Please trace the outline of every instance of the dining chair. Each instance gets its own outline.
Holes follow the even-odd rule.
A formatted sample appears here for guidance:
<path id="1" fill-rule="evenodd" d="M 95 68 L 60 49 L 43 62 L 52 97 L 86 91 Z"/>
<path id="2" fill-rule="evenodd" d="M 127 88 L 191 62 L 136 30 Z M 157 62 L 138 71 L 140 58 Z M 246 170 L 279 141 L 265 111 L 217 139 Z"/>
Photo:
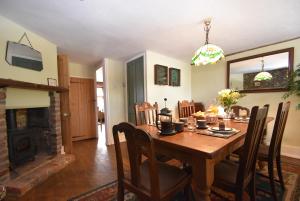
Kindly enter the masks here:
<path id="1" fill-rule="evenodd" d="M 235 114 L 236 117 L 239 117 L 240 115 L 240 111 L 246 111 L 247 117 L 250 115 L 250 110 L 246 107 L 241 106 L 237 105 L 233 105 L 232 107 L 231 105 L 231 109 L 232 109 L 234 114 Z"/>
<path id="2" fill-rule="evenodd" d="M 194 102 L 195 108 L 195 112 L 202 111 L 200 112 L 205 112 L 205 105 L 201 102 Z"/>
<path id="3" fill-rule="evenodd" d="M 259 108 L 258 106 L 254 106 L 251 111 L 249 123 L 247 131 L 245 138 L 243 152 L 238 163 L 230 160 L 224 160 L 219 163 L 215 165 L 215 176 L 213 186 L 214 187 L 233 193 L 236 201 L 243 201 L 243 194 L 248 186 L 250 191 L 249 193 L 251 200 L 254 201 L 256 193 L 255 186 L 255 169 L 256 165 L 257 155 L 263 132 L 264 127 L 266 122 L 267 112 L 267 107 Z M 213 192 L 220 196 L 220 194 L 213 188 Z"/>
<path id="4" fill-rule="evenodd" d="M 136 125 L 148 124 L 149 125 L 155 125 L 157 112 L 158 112 L 158 105 L 156 101 L 154 105 L 152 105 L 148 102 L 144 102 L 140 104 L 135 104 L 134 109 L 135 109 Z"/>
<path id="5" fill-rule="evenodd" d="M 157 161 L 155 155 L 155 148 L 153 140 L 150 134 L 143 130 L 137 128 L 130 123 L 124 122 L 117 125 L 113 126 L 113 135 L 115 146 L 117 164 L 118 186 L 118 201 L 124 201 L 124 188 L 135 194 L 139 200 L 152 201 L 158 201 L 169 200 L 175 196 L 179 192 L 184 191 L 184 195 L 186 196 L 186 200 L 189 200 L 189 195 L 191 179 L 191 174 L 182 169 Z M 130 170 L 130 179 L 124 173 L 123 160 L 119 137 L 119 133 L 124 133 L 126 139 Z M 147 159 L 142 162 L 139 161 L 141 153 Z"/>
<path id="6" fill-rule="evenodd" d="M 286 102 L 286 103 L 281 102 L 278 106 L 276 117 L 273 129 L 270 145 L 261 144 L 259 148 L 258 155 L 258 160 L 260 161 L 264 161 L 268 163 L 268 176 L 271 188 L 271 193 L 273 197 L 274 200 L 277 201 L 278 199 L 276 195 L 275 183 L 274 174 L 274 160 L 276 160 L 277 172 L 279 180 L 282 190 L 286 190 L 285 189 L 282 173 L 281 162 L 281 147 L 282 139 L 286 124 L 290 106 L 290 102 Z"/>
<path id="7" fill-rule="evenodd" d="M 195 114 L 195 106 L 194 101 L 189 102 L 188 100 L 183 100 L 182 102 L 178 101 L 178 112 L 179 118 L 188 117 L 192 115 L 194 112 Z"/>

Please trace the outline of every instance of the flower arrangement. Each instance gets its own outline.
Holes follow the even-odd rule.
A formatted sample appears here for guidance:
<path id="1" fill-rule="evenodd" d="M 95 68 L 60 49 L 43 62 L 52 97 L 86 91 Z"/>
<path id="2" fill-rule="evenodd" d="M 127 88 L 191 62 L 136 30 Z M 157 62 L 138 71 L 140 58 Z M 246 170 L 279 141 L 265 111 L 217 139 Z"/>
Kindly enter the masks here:
<path id="1" fill-rule="evenodd" d="M 229 112 L 231 106 L 235 104 L 239 101 L 239 99 L 245 96 L 244 94 L 240 94 L 237 90 L 229 89 L 224 89 L 220 91 L 219 90 L 217 99 L 220 105 L 223 106 L 226 112 Z"/>

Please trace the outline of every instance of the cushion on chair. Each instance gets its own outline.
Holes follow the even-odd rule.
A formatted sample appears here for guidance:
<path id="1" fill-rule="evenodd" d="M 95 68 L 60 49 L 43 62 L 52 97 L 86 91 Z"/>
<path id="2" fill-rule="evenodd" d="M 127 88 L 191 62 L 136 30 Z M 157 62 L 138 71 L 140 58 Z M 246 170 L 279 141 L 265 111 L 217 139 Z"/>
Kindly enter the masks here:
<path id="1" fill-rule="evenodd" d="M 215 174 L 213 186 L 219 187 L 227 191 L 228 191 L 232 192 L 234 188 L 236 181 L 237 174 L 238 172 L 239 164 L 233 161 L 228 160 L 224 160 L 219 163 L 215 165 L 215 171 L 214 169 Z"/>
<path id="2" fill-rule="evenodd" d="M 259 150 L 258 153 L 258 160 L 263 161 L 268 161 L 269 150 L 269 146 L 268 145 L 260 144 Z"/>
<path id="3" fill-rule="evenodd" d="M 165 163 L 159 162 L 158 161 L 159 176 L 160 190 L 161 194 L 163 194 L 169 190 L 169 189 L 182 181 L 182 180 L 187 178 L 187 172 L 174 166 L 169 165 Z M 141 184 L 148 190 L 150 190 L 149 168 L 149 164 L 147 160 L 141 165 Z"/>

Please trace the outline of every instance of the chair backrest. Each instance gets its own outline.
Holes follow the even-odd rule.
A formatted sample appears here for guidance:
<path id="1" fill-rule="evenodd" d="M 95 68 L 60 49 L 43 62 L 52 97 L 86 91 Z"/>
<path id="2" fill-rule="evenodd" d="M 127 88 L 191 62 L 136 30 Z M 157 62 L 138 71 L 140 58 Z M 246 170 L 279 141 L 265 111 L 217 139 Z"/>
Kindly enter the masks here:
<path id="1" fill-rule="evenodd" d="M 250 118 L 246 135 L 242 154 L 240 158 L 240 163 L 237 178 L 236 185 L 242 188 L 243 188 L 248 185 L 248 184 L 254 176 L 255 174 L 255 168 L 258 151 L 260 143 L 262 138 L 267 116 L 268 109 L 268 105 L 267 105 L 262 108 L 255 106 L 252 108 Z"/>
<path id="2" fill-rule="evenodd" d="M 235 116 L 239 117 L 240 115 L 240 110 L 242 110 L 246 111 L 247 116 L 251 115 L 250 114 L 250 110 L 246 107 L 241 106 L 237 105 L 233 105 L 232 107 L 231 105 L 231 110 L 232 108 L 234 115 L 235 113 Z"/>
<path id="3" fill-rule="evenodd" d="M 188 100 L 183 100 L 182 102 L 178 101 L 178 112 L 179 118 L 185 117 L 189 117 L 190 116 L 194 113 L 195 113 L 195 106 L 194 101 L 189 102 Z"/>
<path id="4" fill-rule="evenodd" d="M 196 102 L 194 103 L 195 107 L 195 112 L 202 111 L 200 112 L 205 112 L 205 105 L 201 102 Z"/>
<path id="5" fill-rule="evenodd" d="M 113 135 L 114 139 L 117 162 L 118 176 L 118 181 L 123 183 L 132 190 L 136 193 L 141 196 L 145 196 L 150 197 L 155 199 L 159 198 L 160 193 L 157 162 L 155 155 L 154 144 L 152 138 L 148 133 L 141 129 L 136 128 L 132 123 L 123 122 L 113 127 Z M 129 180 L 124 177 L 124 171 L 122 155 L 119 138 L 119 133 L 124 133 L 126 140 L 129 159 L 131 178 Z M 146 192 L 141 183 L 141 173 L 140 169 L 141 159 L 141 153 L 147 158 L 149 166 L 150 190 L 152 192 Z"/>
<path id="6" fill-rule="evenodd" d="M 281 148 L 281 144 L 284 131 L 288 116 L 290 106 L 290 102 L 286 102 L 286 103 L 281 102 L 278 106 L 277 113 L 274 125 L 273 130 L 271 141 L 269 149 L 269 157 L 273 162 L 273 159 L 278 155 L 276 154 L 280 154 Z"/>
<path id="7" fill-rule="evenodd" d="M 135 108 L 136 125 L 140 125 L 144 124 L 155 125 L 156 121 L 156 116 L 158 112 L 158 104 L 155 102 L 154 106 L 147 102 L 144 102 L 140 104 L 135 104 Z"/>

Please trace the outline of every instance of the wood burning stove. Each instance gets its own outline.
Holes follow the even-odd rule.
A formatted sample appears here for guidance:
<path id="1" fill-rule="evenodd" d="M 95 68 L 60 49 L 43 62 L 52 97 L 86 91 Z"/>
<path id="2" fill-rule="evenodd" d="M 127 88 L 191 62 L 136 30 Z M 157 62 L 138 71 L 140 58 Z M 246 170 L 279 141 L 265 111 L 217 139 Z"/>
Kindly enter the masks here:
<path id="1" fill-rule="evenodd" d="M 29 160 L 34 160 L 34 159 L 36 152 L 36 129 L 32 128 L 28 128 L 30 129 L 17 129 L 8 131 L 8 141 L 9 155 L 10 165 L 11 169 L 13 169 L 18 165 L 23 163 Z"/>
<path id="2" fill-rule="evenodd" d="M 48 137 L 43 135 L 49 130 L 49 108 L 30 108 L 28 109 L 12 109 L 6 110 L 7 133 L 8 147 L 9 152 L 10 168 L 13 169 L 17 166 L 26 162 L 30 160 L 34 160 L 35 156 L 40 149 L 42 140 L 40 139 Z"/>

